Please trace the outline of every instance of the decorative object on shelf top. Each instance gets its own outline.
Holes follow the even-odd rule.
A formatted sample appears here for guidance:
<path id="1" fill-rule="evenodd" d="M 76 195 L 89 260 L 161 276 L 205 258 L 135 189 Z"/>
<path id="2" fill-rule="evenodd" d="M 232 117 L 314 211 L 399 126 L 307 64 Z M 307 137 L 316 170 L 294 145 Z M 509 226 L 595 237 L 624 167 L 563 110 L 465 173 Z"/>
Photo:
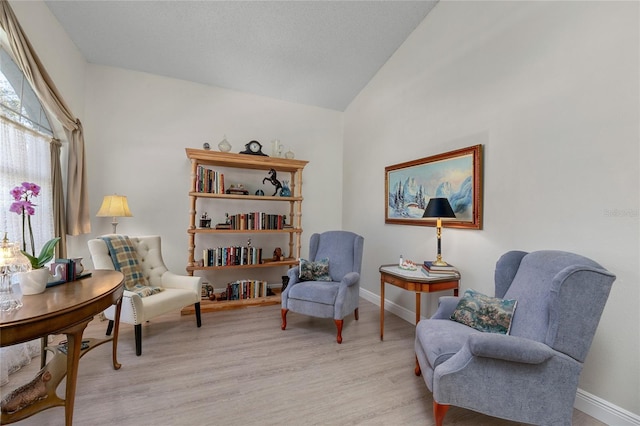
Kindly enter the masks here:
<path id="1" fill-rule="evenodd" d="M 200 221 L 200 228 L 210 228 L 211 226 L 211 218 L 209 218 L 207 212 L 206 212 L 201 216 Z"/>
<path id="2" fill-rule="evenodd" d="M 273 255 L 273 261 L 280 261 L 284 259 L 283 255 L 282 250 L 280 247 L 276 247 L 274 250 Z"/>
<path id="3" fill-rule="evenodd" d="M 290 146 L 288 150 L 284 155 L 286 159 L 293 159 L 295 158 L 295 154 L 294 153 L 291 149 Z"/>
<path id="4" fill-rule="evenodd" d="M 208 142 L 204 142 L 206 143 L 203 143 L 203 149 L 206 150 L 210 150 L 210 144 Z"/>
<path id="5" fill-rule="evenodd" d="M 442 260 L 441 251 L 441 238 L 442 218 L 456 218 L 455 214 L 447 198 L 442 197 L 430 198 L 422 218 L 437 218 L 436 226 L 437 228 L 437 258 L 432 264 L 436 266 L 447 266 L 447 263 Z"/>
<path id="6" fill-rule="evenodd" d="M 283 147 L 283 146 L 278 139 L 275 139 L 271 141 L 272 147 L 272 157 L 276 157 L 278 158 L 282 157 Z"/>
<path id="7" fill-rule="evenodd" d="M 245 188 L 243 184 L 237 184 L 233 185 L 233 184 L 226 190 L 226 194 L 244 195 L 248 195 L 249 191 Z"/>
<path id="8" fill-rule="evenodd" d="M 285 180 L 283 180 L 282 185 L 282 187 L 280 191 L 280 196 L 283 197 L 290 197 L 291 195 L 291 191 L 289 187 L 289 181 Z"/>
<path id="9" fill-rule="evenodd" d="M 277 195 L 278 191 L 282 188 L 282 184 L 281 183 L 277 178 L 277 174 L 276 170 L 272 168 L 268 171 L 268 176 L 264 178 L 262 182 L 264 185 L 265 181 L 267 181 L 271 183 L 271 184 L 275 186 L 275 190 L 273 194 L 273 196 Z"/>
<path id="10" fill-rule="evenodd" d="M 133 217 L 128 205 L 127 197 L 115 194 L 104 196 L 102 204 L 95 217 L 112 217 L 113 234 L 117 234 L 116 230 L 118 223 L 116 217 Z"/>
<path id="11" fill-rule="evenodd" d="M 224 135 L 223 139 L 219 142 L 218 147 L 221 152 L 228 152 L 232 149 L 232 145 L 230 144 L 226 138 L 226 135 Z"/>
<path id="12" fill-rule="evenodd" d="M 258 155 L 263 156 L 268 156 L 262 152 L 262 145 L 257 141 L 253 140 L 245 144 L 245 150 L 240 152 L 242 154 Z"/>
<path id="13" fill-rule="evenodd" d="M 59 236 L 44 243 L 40 253 L 36 258 L 35 251 L 35 246 L 32 226 L 31 221 L 31 216 L 35 214 L 35 204 L 33 204 L 32 199 L 38 196 L 41 188 L 34 183 L 24 182 L 19 186 L 14 187 L 10 192 L 14 200 L 9 210 L 22 216 L 22 252 L 29 260 L 33 269 L 42 269 L 54 256 L 55 245 L 60 241 Z M 31 254 L 27 253 L 26 234 L 25 222 L 28 227 L 31 250 Z"/>
<path id="14" fill-rule="evenodd" d="M 18 243 L 9 243 L 6 231 L 4 237 L 0 245 L 0 312 L 7 312 L 19 309 L 23 306 L 22 301 L 14 295 L 11 282 L 11 277 L 18 272 L 23 272 L 31 270 L 31 266 L 29 260 L 21 253 Z"/>

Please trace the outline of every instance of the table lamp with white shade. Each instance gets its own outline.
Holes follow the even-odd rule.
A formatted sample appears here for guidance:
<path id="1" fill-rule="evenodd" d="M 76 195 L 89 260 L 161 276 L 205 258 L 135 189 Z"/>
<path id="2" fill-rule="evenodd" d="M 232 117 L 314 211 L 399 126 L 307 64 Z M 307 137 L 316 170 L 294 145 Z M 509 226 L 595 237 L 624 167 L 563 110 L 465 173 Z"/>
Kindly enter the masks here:
<path id="1" fill-rule="evenodd" d="M 115 195 L 108 195 L 104 197 L 102 204 L 96 216 L 99 217 L 112 217 L 113 234 L 116 234 L 116 229 L 118 224 L 117 217 L 133 217 L 129 208 L 126 196 Z"/>

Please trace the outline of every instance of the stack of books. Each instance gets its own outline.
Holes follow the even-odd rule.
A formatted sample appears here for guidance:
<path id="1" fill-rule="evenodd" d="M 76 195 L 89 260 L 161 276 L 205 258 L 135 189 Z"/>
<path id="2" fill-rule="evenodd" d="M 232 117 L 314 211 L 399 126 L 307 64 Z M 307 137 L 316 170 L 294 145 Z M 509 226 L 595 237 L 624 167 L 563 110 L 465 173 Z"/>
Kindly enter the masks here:
<path id="1" fill-rule="evenodd" d="M 424 261 L 422 268 L 423 273 L 428 276 L 433 277 L 459 276 L 459 272 L 456 267 L 450 264 L 442 265 L 434 265 L 432 261 Z"/>

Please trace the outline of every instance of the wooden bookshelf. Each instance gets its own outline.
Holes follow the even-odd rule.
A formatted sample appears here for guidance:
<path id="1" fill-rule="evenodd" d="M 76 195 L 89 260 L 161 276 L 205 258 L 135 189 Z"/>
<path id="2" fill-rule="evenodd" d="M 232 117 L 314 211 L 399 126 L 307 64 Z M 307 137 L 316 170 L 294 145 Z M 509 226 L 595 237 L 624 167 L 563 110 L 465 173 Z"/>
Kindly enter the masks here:
<path id="1" fill-rule="evenodd" d="M 190 189 L 188 193 L 190 201 L 188 236 L 188 259 L 186 270 L 189 275 L 204 274 L 209 278 L 222 271 L 237 272 L 238 279 L 242 279 L 242 272 L 251 269 L 264 270 L 264 268 L 290 268 L 296 264 L 300 254 L 302 227 L 302 171 L 308 162 L 300 160 L 202 150 L 187 148 L 186 155 L 191 162 Z M 282 247 L 284 259 L 276 261 L 264 257 L 267 251 L 263 250 L 263 263 L 216 266 L 201 266 L 201 260 L 196 258 L 196 252 L 199 257 L 204 247 L 198 245 L 198 237 L 203 236 L 228 236 L 233 234 L 252 235 L 268 235 L 269 240 L 285 242 L 274 244 Z M 206 167 L 222 174 L 228 169 L 243 170 L 263 170 L 267 172 L 271 169 L 277 170 L 279 179 L 289 181 L 291 196 L 225 194 L 225 187 L 217 187 L 216 192 L 199 192 L 198 187 L 198 167 Z M 213 223 L 211 228 L 201 228 L 196 226 L 199 216 L 198 211 L 214 211 L 223 212 L 228 202 L 246 201 L 248 210 L 260 211 L 260 207 L 275 202 L 288 204 L 287 224 L 281 229 L 215 229 Z M 280 295 L 277 291 L 275 296 L 268 296 L 250 299 L 223 301 L 211 301 L 205 298 L 201 302 L 201 312 L 207 312 L 256 306 L 272 305 L 280 303 Z M 183 315 L 194 314 L 194 307 L 187 307 L 182 310 Z M 221 287 L 223 283 L 216 283 L 213 287 Z"/>

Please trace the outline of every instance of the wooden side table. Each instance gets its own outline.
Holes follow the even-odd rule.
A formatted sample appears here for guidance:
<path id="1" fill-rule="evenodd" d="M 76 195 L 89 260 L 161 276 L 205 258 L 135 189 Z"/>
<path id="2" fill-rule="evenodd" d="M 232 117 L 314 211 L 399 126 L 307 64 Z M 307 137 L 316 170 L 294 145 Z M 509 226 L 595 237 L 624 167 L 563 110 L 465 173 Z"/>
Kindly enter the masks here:
<path id="1" fill-rule="evenodd" d="M 421 314 L 421 293 L 428 293 L 454 289 L 454 296 L 458 296 L 458 292 L 460 275 L 439 277 L 430 277 L 426 275 L 419 269 L 416 271 L 403 270 L 396 265 L 383 265 L 379 268 L 381 283 L 380 295 L 381 299 L 380 308 L 380 340 L 383 340 L 384 326 L 384 317 L 385 283 L 389 283 L 402 289 L 415 292 L 416 308 L 416 324 L 419 322 Z"/>
<path id="2" fill-rule="evenodd" d="M 120 309 L 123 292 L 123 273 L 115 271 L 92 271 L 92 276 L 50 288 L 40 294 L 23 297 L 24 306 L 11 314 L 0 316 L 0 346 L 6 346 L 28 341 L 51 334 L 66 334 L 68 343 L 65 352 L 56 347 L 54 356 L 37 377 L 42 379 L 41 391 L 46 394 L 15 411 L 1 413 L 0 424 L 8 424 L 21 420 L 45 409 L 57 406 L 65 406 L 65 425 L 71 426 L 72 422 L 79 358 L 98 345 L 107 341 L 113 341 L 113 348 L 112 352 L 114 369 L 121 368 L 116 358 Z M 82 349 L 82 337 L 84 329 L 94 316 L 113 304 L 116 304 L 116 319 L 113 337 L 105 340 L 88 339 L 88 348 Z M 65 399 L 59 398 L 55 389 L 66 375 Z"/>

